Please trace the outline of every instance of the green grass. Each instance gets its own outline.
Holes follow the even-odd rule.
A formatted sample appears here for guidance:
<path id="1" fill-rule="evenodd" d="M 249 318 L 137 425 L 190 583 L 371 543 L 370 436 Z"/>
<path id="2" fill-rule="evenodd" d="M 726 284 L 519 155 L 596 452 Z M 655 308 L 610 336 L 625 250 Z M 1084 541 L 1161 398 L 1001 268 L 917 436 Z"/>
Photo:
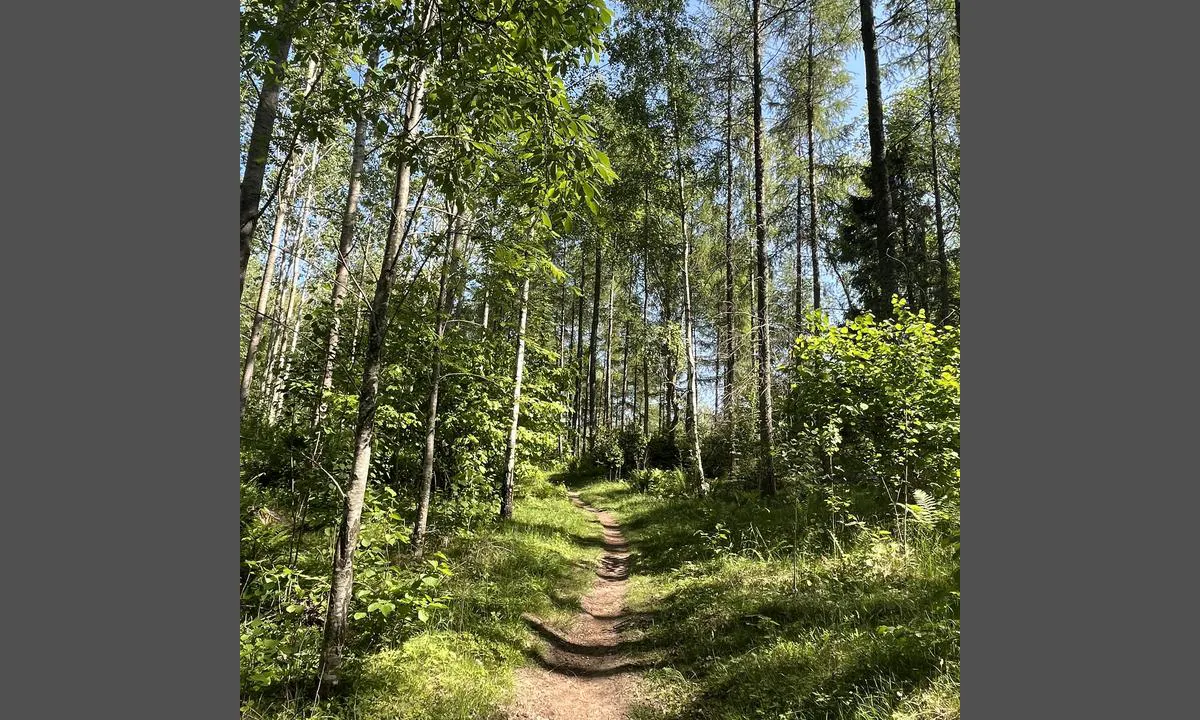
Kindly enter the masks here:
<path id="1" fill-rule="evenodd" d="M 595 506 L 611 510 L 621 521 L 634 550 L 629 608 L 640 615 L 646 649 L 666 650 L 668 659 L 664 666 L 649 673 L 634 717 L 640 720 L 699 718 L 846 718 L 911 720 L 959 718 L 957 564 L 948 545 L 929 533 L 915 534 L 906 548 L 872 527 L 833 545 L 828 532 L 780 498 L 764 505 L 752 494 L 723 492 L 707 499 L 664 499 L 638 493 L 624 483 L 580 483 L 581 496 Z"/>
<path id="2" fill-rule="evenodd" d="M 553 484 L 542 474 L 522 484 L 512 522 L 488 524 L 479 529 L 455 535 L 444 550 L 454 574 L 442 589 L 449 596 L 448 609 L 435 616 L 424 628 L 390 647 L 376 648 L 355 659 L 350 668 L 348 691 L 339 698 L 314 705 L 309 696 L 287 698 L 274 694 L 243 698 L 243 717 L 247 720 L 281 720 L 285 718 L 326 718 L 344 720 L 406 720 L 422 718 L 453 720 L 491 720 L 502 717 L 501 709 L 511 697 L 514 670 L 523 665 L 535 639 L 519 616 L 526 611 L 554 621 L 563 621 L 578 612 L 578 599 L 592 585 L 594 564 L 602 548 L 601 527 L 570 503 L 563 486 Z"/>

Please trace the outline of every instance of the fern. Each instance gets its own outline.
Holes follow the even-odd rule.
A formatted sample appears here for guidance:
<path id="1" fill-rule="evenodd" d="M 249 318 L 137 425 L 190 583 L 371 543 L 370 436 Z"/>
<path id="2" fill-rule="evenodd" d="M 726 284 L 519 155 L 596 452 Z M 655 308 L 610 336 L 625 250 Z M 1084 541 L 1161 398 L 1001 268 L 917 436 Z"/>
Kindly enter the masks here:
<path id="1" fill-rule="evenodd" d="M 923 489 L 915 489 L 913 493 L 914 504 L 903 504 L 902 507 L 913 516 L 915 523 L 931 526 L 944 517 L 939 499 L 931 495 Z"/>

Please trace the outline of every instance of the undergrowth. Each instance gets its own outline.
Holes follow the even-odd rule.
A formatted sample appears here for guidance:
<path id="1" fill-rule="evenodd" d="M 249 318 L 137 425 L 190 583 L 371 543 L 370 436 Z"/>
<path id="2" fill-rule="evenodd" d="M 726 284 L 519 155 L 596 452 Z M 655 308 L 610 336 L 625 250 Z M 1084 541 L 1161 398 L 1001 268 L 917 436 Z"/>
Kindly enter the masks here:
<path id="1" fill-rule="evenodd" d="M 335 699 L 314 703 L 312 687 L 322 615 L 307 608 L 323 605 L 322 589 L 327 593 L 328 554 L 321 534 L 309 538 L 293 564 L 308 581 L 282 599 L 274 598 L 274 611 L 243 619 L 243 682 L 242 717 L 247 720 L 282 720 L 286 718 L 364 720 L 442 718 L 449 720 L 491 720 L 502 717 L 501 709 L 511 697 L 514 670 L 523 664 L 534 639 L 519 616 L 526 611 L 560 622 L 574 613 L 578 597 L 591 585 L 593 565 L 602 548 L 601 529 L 570 503 L 564 488 L 535 471 L 519 487 L 519 500 L 511 523 L 486 522 L 453 534 L 439 553 L 422 561 L 406 560 L 399 569 L 389 561 L 387 549 L 372 557 L 374 544 L 387 548 L 380 526 L 363 532 L 368 544 L 356 558 L 356 577 L 365 573 L 368 587 L 381 574 L 404 579 L 394 583 L 411 597 L 411 585 L 434 587 L 422 613 L 404 606 L 386 614 L 365 609 L 373 604 L 359 599 L 351 611 L 361 613 L 351 626 L 359 628 L 349 669 L 348 688 Z M 263 582 L 261 574 L 248 588 L 270 586 L 276 594 L 282 585 Z M 246 636 L 256 632 L 268 641 L 264 644 Z M 285 653 L 298 647 L 308 647 L 308 653 Z M 303 605 L 299 611 L 289 613 L 287 607 Z"/>

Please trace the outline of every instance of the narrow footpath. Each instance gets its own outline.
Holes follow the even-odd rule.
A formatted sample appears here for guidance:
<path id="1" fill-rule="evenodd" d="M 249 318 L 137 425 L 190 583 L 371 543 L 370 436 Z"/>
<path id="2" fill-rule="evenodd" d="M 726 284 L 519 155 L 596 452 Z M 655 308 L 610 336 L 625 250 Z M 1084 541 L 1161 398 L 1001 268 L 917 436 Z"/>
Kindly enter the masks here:
<path id="1" fill-rule="evenodd" d="M 642 664 L 623 649 L 628 622 L 625 612 L 630 551 L 619 525 L 609 513 L 600 511 L 584 503 L 575 492 L 570 492 L 571 502 L 583 510 L 594 514 L 603 528 L 605 552 L 596 571 L 597 579 L 589 594 L 580 600 L 582 610 L 564 630 L 555 629 L 532 615 L 523 616 L 545 642 L 535 658 L 537 662 L 518 671 L 516 681 L 516 697 L 509 714 L 512 720 L 626 720 L 628 708 Z"/>

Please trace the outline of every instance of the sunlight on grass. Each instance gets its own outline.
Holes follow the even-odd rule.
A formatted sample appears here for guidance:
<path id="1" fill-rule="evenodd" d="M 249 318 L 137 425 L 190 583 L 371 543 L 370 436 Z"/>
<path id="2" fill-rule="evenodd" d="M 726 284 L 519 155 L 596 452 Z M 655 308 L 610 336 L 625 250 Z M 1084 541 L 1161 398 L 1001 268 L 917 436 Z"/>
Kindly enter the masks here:
<path id="1" fill-rule="evenodd" d="M 578 611 L 578 597 L 589 588 L 594 578 L 593 567 L 602 546 L 602 528 L 570 503 L 565 489 L 540 474 L 523 484 L 512 522 L 491 525 L 457 536 L 444 551 L 454 574 L 444 585 L 450 608 L 431 620 L 427 630 L 406 638 L 397 646 L 373 651 L 357 661 L 349 690 L 342 698 L 313 706 L 310 699 L 259 699 L 243 705 L 243 718 L 255 720 L 281 720 L 288 718 L 362 720 L 413 720 L 426 717 L 453 720 L 490 720 L 503 717 L 501 709 L 511 696 L 514 670 L 525 663 L 526 652 L 533 647 L 533 637 L 519 615 L 527 611 L 551 620 L 564 620 Z"/>
<path id="2" fill-rule="evenodd" d="M 703 499 L 662 499 L 636 493 L 623 482 L 603 482 L 581 487 L 583 499 L 613 512 L 626 527 L 634 552 L 629 609 L 648 618 L 643 644 L 670 652 L 667 666 L 647 674 L 634 715 L 635 720 L 683 720 L 687 718 L 845 718 L 946 720 L 959 717 L 957 564 L 948 545 L 927 534 L 916 533 L 905 548 L 880 527 L 865 528 L 836 545 L 799 510 L 764 506 L 751 494 L 722 495 Z"/>

